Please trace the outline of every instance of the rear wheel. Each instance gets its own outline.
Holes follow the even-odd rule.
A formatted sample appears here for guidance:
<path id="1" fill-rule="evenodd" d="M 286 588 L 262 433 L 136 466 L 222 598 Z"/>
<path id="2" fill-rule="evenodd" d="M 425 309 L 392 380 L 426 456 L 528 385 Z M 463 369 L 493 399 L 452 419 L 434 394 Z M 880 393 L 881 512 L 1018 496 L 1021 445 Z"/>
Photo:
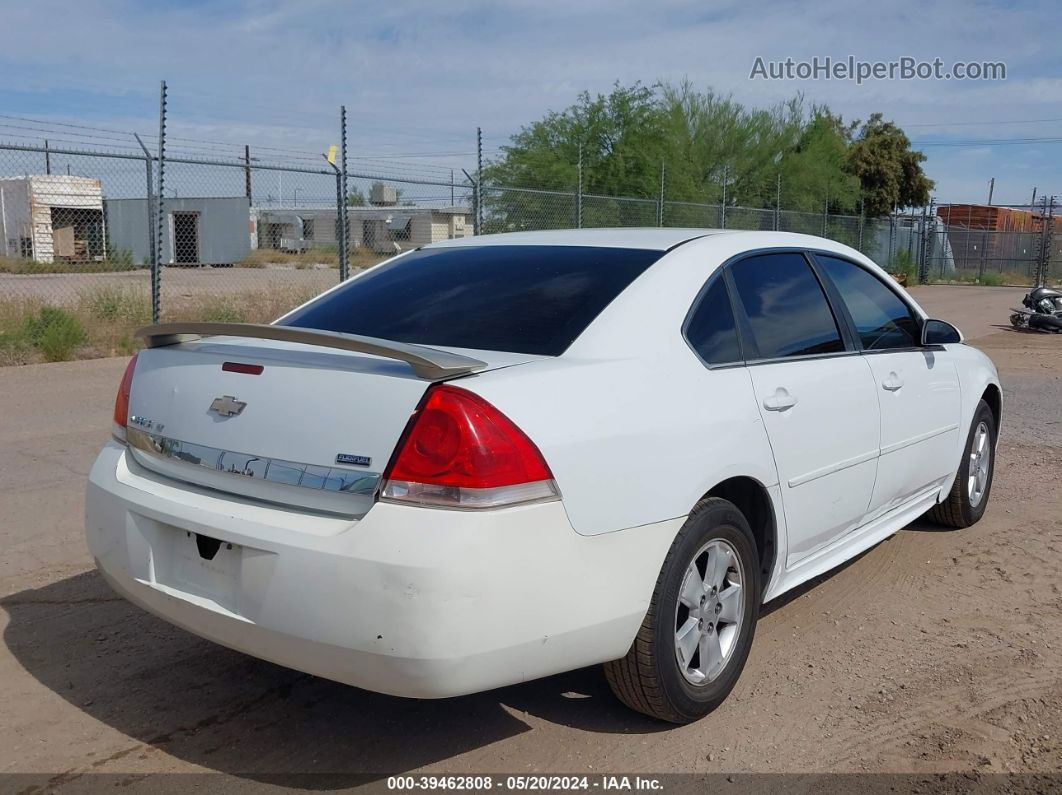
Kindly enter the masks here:
<path id="1" fill-rule="evenodd" d="M 632 647 L 624 658 L 605 664 L 605 675 L 616 696 L 629 707 L 652 717 L 676 723 L 693 722 L 720 705 L 735 685 L 751 648 L 761 596 L 759 562 L 753 535 L 744 516 L 730 501 L 709 497 L 697 505 L 678 534 L 666 558 L 646 616 Z"/>
<path id="2" fill-rule="evenodd" d="M 996 433 L 995 419 L 988 404 L 982 399 L 976 409 L 964 452 L 954 484 L 946 499 L 932 508 L 928 514 L 933 521 L 950 527 L 963 528 L 973 525 L 983 516 L 989 500 L 994 472 Z"/>

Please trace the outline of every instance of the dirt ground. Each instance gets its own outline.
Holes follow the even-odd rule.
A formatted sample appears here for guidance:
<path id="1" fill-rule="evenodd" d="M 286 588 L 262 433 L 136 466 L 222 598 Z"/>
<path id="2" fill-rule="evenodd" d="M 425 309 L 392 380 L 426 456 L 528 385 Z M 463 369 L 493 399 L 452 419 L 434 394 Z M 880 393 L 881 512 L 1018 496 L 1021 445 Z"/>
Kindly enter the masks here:
<path id="1" fill-rule="evenodd" d="M 322 292 L 338 283 L 338 271 L 334 268 L 318 268 L 296 269 L 288 267 L 271 266 L 262 268 L 165 268 L 162 275 L 161 292 L 164 308 L 169 302 L 197 296 L 235 296 L 251 291 L 266 291 L 280 288 Z M 125 288 L 143 290 L 146 294 L 150 289 L 150 275 L 147 269 L 106 273 L 29 274 L 0 274 L 0 296 L 9 299 L 40 300 L 60 305 L 76 303 L 83 294 L 102 288 Z"/>
<path id="2" fill-rule="evenodd" d="M 84 789 L 94 781 L 164 789 L 174 771 L 224 774 L 199 780 L 204 788 L 245 788 L 284 783 L 331 789 L 406 772 L 573 773 L 963 773 L 971 783 L 1004 772 L 1057 775 L 1032 790 L 1058 786 L 1062 762 L 1062 337 L 1017 333 L 1001 326 L 1022 291 L 978 288 L 920 288 L 914 293 L 931 314 L 954 321 L 997 362 L 1003 380 L 1005 408 L 992 501 L 984 520 L 966 531 L 947 531 L 920 521 L 834 572 L 764 607 L 749 663 L 733 695 L 713 715 L 689 727 L 667 727 L 629 712 L 613 699 L 598 669 L 587 669 L 501 690 L 445 701 L 411 701 L 372 694 L 274 666 L 218 647 L 157 620 L 115 596 L 93 570 L 81 536 L 84 481 L 96 451 L 108 434 L 113 394 L 125 361 L 109 359 L 0 370 L 0 608 L 0 773 L 37 775 L 6 780 L 14 790 Z M 950 790 L 930 777 L 921 791 Z M 294 773 L 330 774 L 317 780 L 289 778 Z"/>

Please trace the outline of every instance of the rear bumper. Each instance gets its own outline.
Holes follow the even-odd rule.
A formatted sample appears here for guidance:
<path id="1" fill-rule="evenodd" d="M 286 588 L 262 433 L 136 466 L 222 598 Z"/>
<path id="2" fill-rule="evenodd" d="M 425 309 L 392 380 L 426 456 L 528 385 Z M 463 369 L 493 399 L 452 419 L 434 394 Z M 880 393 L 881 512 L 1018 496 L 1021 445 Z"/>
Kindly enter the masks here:
<path id="1" fill-rule="evenodd" d="M 591 537 L 575 534 L 559 502 L 478 513 L 377 504 L 359 521 L 283 510 L 179 484 L 141 469 L 116 442 L 100 453 L 90 475 L 86 507 L 86 540 L 100 570 L 116 591 L 145 609 L 204 638 L 279 664 L 377 692 L 424 698 L 454 696 L 528 680 L 616 658 L 626 653 L 644 616 L 660 567 L 682 519 Z M 197 533 L 223 542 L 213 561 L 203 561 L 195 547 Z"/>

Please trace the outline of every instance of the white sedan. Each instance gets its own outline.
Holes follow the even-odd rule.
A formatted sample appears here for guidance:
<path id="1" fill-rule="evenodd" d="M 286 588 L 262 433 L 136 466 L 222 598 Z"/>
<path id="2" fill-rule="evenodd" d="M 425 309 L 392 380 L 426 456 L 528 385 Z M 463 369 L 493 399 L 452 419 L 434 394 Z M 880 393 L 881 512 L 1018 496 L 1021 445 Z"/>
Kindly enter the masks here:
<path id="1" fill-rule="evenodd" d="M 632 708 L 670 722 L 692 722 L 723 702 L 744 667 L 761 605 L 884 540 L 923 514 L 957 528 L 979 521 L 990 497 L 1001 390 L 993 363 L 944 321 L 932 320 L 874 263 L 844 244 L 797 234 L 659 228 L 517 233 L 449 241 L 402 254 L 336 287 L 270 325 L 173 323 L 141 330 L 147 346 L 130 363 L 116 399 L 114 435 L 90 471 L 86 535 L 98 568 L 118 592 L 162 618 L 210 640 L 276 663 L 374 691 L 419 698 L 456 696 L 601 663 L 616 695 Z"/>

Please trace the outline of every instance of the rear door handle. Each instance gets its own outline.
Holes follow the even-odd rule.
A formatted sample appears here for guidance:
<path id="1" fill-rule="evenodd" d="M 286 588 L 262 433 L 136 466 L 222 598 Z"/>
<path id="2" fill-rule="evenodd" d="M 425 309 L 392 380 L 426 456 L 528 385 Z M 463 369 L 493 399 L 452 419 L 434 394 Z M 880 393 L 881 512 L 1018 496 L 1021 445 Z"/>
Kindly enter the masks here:
<path id="1" fill-rule="evenodd" d="M 769 411 L 784 411 L 796 405 L 798 401 L 796 397 L 788 392 L 784 387 L 778 387 L 772 395 L 764 398 L 763 403 L 764 408 Z"/>
<path id="2" fill-rule="evenodd" d="M 894 392 L 900 390 L 904 385 L 904 381 L 894 372 L 890 372 L 888 376 L 882 382 L 882 386 L 885 390 Z"/>

